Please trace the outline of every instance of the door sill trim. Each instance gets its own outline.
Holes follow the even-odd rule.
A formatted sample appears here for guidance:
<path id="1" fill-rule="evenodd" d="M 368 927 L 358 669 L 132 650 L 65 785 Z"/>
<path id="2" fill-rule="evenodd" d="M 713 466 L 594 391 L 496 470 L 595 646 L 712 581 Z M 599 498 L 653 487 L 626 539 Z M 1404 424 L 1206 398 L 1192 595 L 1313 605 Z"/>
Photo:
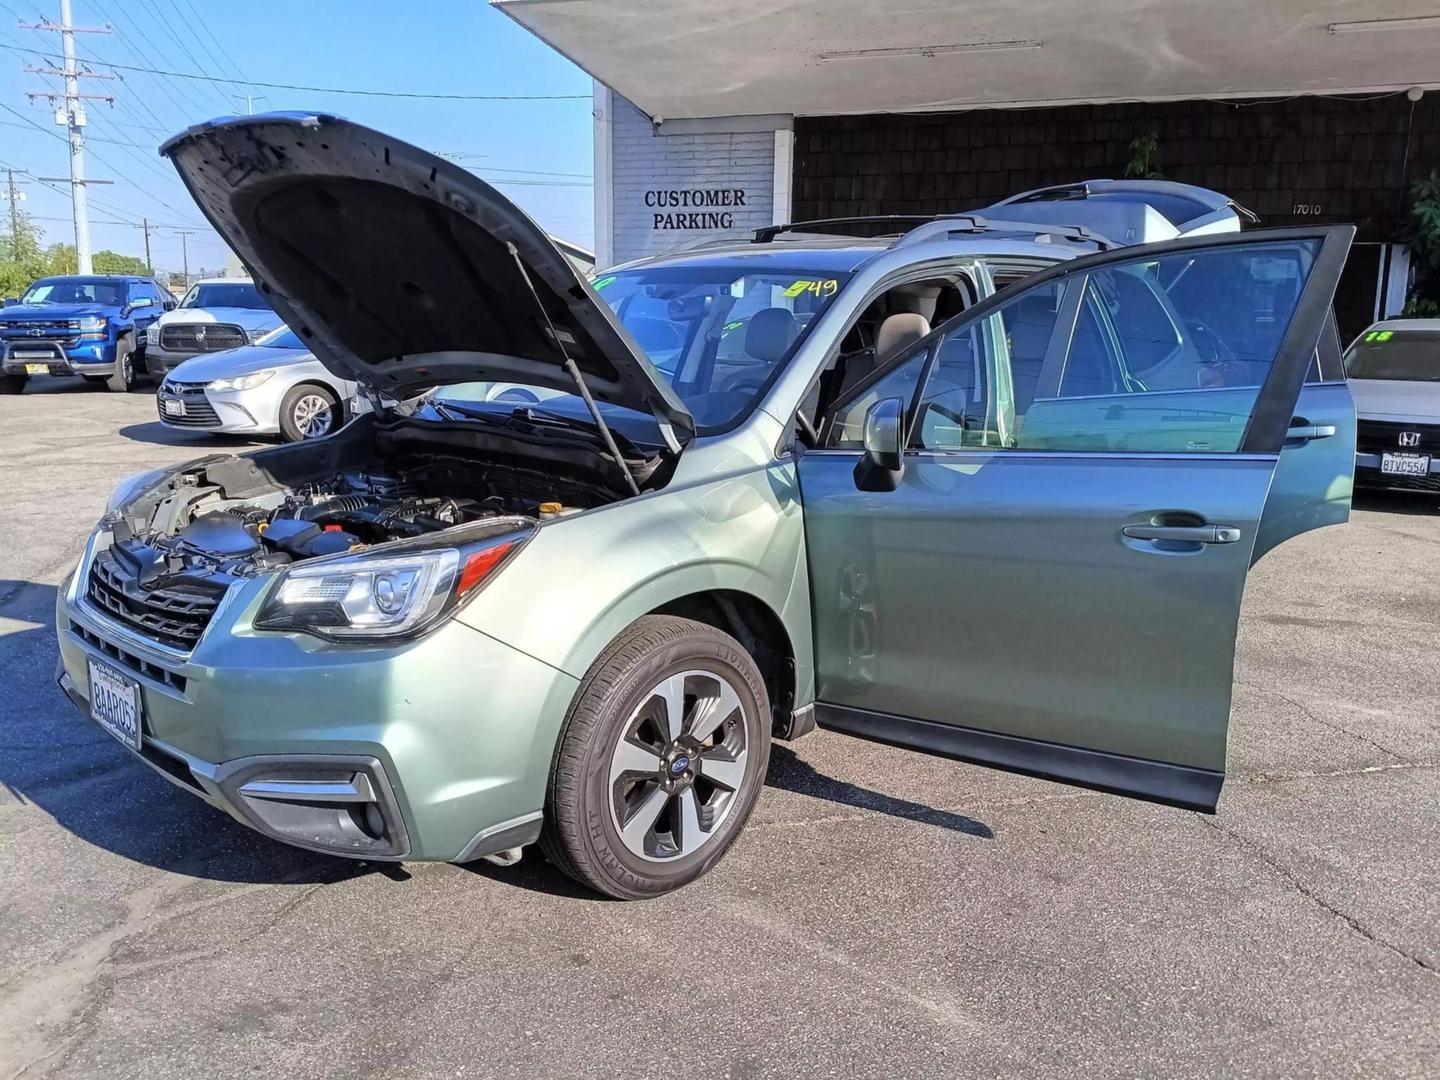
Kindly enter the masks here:
<path id="1" fill-rule="evenodd" d="M 1206 813 L 1215 813 L 1225 773 L 1019 737 L 832 704 L 816 702 L 816 719 L 819 726 L 873 741 L 1063 783 Z"/>

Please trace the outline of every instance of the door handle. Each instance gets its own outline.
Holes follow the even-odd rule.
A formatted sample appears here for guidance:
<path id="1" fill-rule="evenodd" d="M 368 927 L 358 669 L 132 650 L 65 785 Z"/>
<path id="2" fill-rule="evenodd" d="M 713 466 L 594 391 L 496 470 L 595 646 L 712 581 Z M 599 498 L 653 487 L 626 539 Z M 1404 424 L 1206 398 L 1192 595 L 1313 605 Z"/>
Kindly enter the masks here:
<path id="1" fill-rule="evenodd" d="M 1185 526 L 1145 525 L 1130 525 L 1123 527 L 1122 532 L 1125 536 L 1134 539 L 1153 541 L 1171 541 L 1210 544 L 1228 544 L 1238 542 L 1241 537 L 1241 530 L 1236 527 L 1217 525 Z"/>
<path id="2" fill-rule="evenodd" d="M 1286 439 L 1290 441 L 1309 441 L 1323 439 L 1335 436 L 1337 432 L 1337 426 L 1329 424 L 1319 425 L 1296 423 L 1287 429 Z"/>

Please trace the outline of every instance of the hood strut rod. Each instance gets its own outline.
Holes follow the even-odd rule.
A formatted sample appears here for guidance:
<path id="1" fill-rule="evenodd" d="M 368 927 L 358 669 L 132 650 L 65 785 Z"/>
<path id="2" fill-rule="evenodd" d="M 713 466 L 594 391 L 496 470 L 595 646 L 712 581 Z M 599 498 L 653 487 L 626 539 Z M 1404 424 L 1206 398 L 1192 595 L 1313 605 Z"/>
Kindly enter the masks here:
<path id="1" fill-rule="evenodd" d="M 632 494 L 639 496 L 641 492 L 634 474 L 620 451 L 611 431 L 592 396 L 580 370 L 568 353 L 562 340 L 533 284 L 514 243 L 507 240 L 506 245 L 550 332 L 551 336 L 564 358 L 564 365 L 593 419 L 606 446 L 624 475 Z"/>

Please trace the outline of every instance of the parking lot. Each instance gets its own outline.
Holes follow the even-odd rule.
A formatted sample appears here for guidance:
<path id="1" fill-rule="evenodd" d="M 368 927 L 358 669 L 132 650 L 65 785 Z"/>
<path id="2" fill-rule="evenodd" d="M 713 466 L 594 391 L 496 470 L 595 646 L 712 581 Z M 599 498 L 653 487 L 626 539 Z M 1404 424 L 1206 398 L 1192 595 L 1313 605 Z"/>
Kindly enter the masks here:
<path id="1" fill-rule="evenodd" d="M 588 896 L 530 852 L 519 867 L 357 864 L 291 849 L 257 836 L 156 776 L 71 707 L 54 685 L 54 597 L 115 481 L 133 472 L 211 451 L 216 442 L 160 428 L 149 391 L 118 395 L 61 380 L 0 401 L 0 678 L 0 1077 L 337 1076 L 907 1076 L 1012 1075 L 1437 1076 L 1440 1068 L 1440 497 L 1361 496 L 1351 525 L 1309 534 L 1268 557 L 1252 575 L 1242 622 L 1227 787 L 1214 818 L 888 749 L 824 732 L 777 748 L 754 821 L 716 872 L 665 900 L 625 905 Z"/>

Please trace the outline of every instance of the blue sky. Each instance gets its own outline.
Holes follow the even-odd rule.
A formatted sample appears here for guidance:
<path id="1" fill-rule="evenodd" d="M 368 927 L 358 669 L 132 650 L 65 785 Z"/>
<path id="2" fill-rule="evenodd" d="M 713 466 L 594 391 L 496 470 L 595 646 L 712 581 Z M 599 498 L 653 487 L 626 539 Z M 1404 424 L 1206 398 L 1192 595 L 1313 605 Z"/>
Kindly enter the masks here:
<path id="1" fill-rule="evenodd" d="M 77 26 L 114 26 L 113 34 L 76 36 L 79 53 L 98 73 L 111 63 L 275 83 L 443 94 L 580 95 L 579 99 L 539 101 L 454 101 L 360 96 L 203 82 L 123 70 L 121 80 L 84 79 L 86 92 L 115 94 L 118 103 L 88 102 L 88 175 L 117 181 L 113 187 L 91 187 L 93 247 L 143 255 L 141 230 L 126 223 L 146 218 L 166 225 L 152 232 L 152 257 L 159 270 L 179 269 L 182 249 L 173 227 L 204 225 L 198 211 L 156 148 L 165 135 L 211 116 L 244 111 L 244 93 L 259 94 L 255 110 L 317 109 L 338 113 L 430 150 L 456 155 L 459 163 L 491 180 L 549 230 L 590 247 L 593 239 L 591 82 L 584 73 L 482 0 L 429 0 L 425 4 L 366 0 L 72 0 Z M 63 177 L 68 174 L 66 147 L 48 101 L 28 102 L 26 90 L 58 86 L 59 80 L 23 71 L 54 62 L 12 50 L 20 48 L 59 53 L 59 34 L 20 29 L 18 22 L 59 21 L 59 0 L 0 0 L 0 50 L 0 165 L 26 169 L 34 176 Z M 72 241 L 68 187 L 30 182 L 23 205 L 37 220 L 49 242 Z M 189 239 L 191 269 L 223 267 L 227 248 L 207 227 Z"/>

